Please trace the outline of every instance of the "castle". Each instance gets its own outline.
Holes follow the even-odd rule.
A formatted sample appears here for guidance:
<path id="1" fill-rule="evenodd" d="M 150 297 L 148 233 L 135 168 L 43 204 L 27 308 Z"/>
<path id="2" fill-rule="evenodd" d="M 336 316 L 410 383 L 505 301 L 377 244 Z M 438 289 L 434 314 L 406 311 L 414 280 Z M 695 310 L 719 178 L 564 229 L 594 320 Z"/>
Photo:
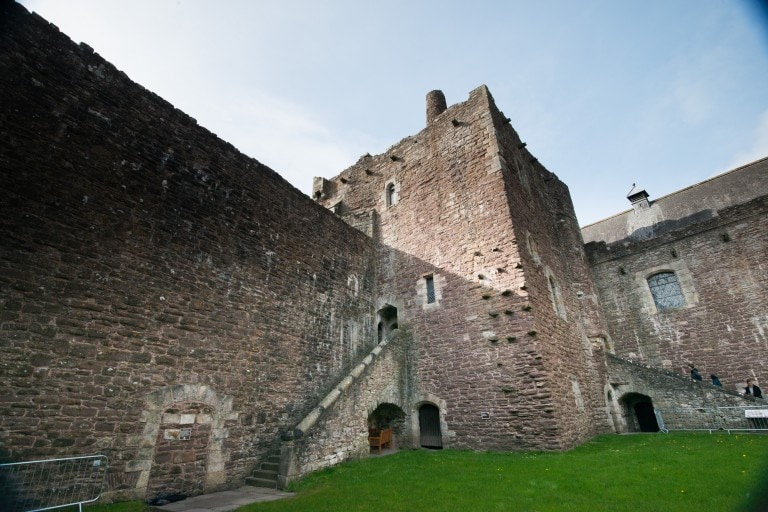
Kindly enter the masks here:
<path id="1" fill-rule="evenodd" d="M 379 155 L 367 155 L 332 179 L 316 178 L 309 199 L 260 162 L 245 156 L 168 103 L 132 81 L 84 44 L 76 45 L 47 21 L 7 1 L 0 9 L 0 236 L 0 383 L 0 456 L 5 460 L 28 460 L 98 452 L 110 456 L 109 493 L 115 498 L 150 498 L 169 491 L 191 495 L 238 485 L 251 476 L 281 486 L 309 472 L 368 454 L 368 427 L 391 426 L 398 447 L 512 450 L 564 450 L 602 433 L 654 430 L 653 408 L 708 404 L 739 405 L 747 401 L 735 392 L 747 376 L 763 380 L 768 372 L 767 158 L 655 200 L 641 187 L 629 193 L 629 210 L 583 229 L 578 226 L 566 185 L 537 161 L 483 85 L 470 92 L 467 100 L 449 107 L 439 90 L 427 94 L 426 127 Z M 724 389 L 692 383 L 685 377 L 690 363 L 721 377 Z"/>

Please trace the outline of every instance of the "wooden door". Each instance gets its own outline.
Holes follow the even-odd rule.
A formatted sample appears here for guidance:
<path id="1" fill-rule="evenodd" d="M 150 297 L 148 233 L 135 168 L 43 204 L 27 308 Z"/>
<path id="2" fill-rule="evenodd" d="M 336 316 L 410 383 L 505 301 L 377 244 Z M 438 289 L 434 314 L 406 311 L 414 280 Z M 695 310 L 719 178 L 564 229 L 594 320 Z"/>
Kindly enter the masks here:
<path id="1" fill-rule="evenodd" d="M 419 410 L 420 444 L 421 447 L 436 449 L 442 448 L 442 438 L 441 434 L 439 408 L 431 404 L 425 404 Z"/>

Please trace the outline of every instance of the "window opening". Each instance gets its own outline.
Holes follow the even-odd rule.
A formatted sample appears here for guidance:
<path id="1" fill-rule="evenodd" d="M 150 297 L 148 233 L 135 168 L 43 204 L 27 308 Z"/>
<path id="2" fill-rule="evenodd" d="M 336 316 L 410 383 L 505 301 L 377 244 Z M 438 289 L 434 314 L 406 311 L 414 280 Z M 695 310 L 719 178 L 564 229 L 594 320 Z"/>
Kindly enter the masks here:
<path id="1" fill-rule="evenodd" d="M 396 188 L 394 183 L 389 183 L 386 188 L 386 198 L 387 206 L 394 206 L 397 202 Z"/>
<path id="2" fill-rule="evenodd" d="M 435 303 L 435 298 L 434 277 L 431 275 L 425 277 L 427 297 L 427 303 L 430 304 Z"/>
<path id="3" fill-rule="evenodd" d="M 647 281 L 654 301 L 657 308 L 660 311 L 684 307 L 686 304 L 677 276 L 674 272 L 660 272 L 649 277 Z"/>

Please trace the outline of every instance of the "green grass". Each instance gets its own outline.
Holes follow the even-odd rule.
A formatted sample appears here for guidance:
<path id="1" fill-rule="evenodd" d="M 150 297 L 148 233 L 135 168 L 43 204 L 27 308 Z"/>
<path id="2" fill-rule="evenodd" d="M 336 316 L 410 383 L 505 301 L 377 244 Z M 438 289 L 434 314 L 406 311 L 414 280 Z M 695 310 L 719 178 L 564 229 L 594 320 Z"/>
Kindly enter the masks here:
<path id="1" fill-rule="evenodd" d="M 240 512 L 275 511 L 349 512 L 356 511 L 392 512 L 399 511 L 462 511 L 653 512 L 749 512 L 768 511 L 768 435 L 673 433 L 599 437 L 566 453 L 491 453 L 487 452 L 404 450 L 392 455 L 351 462 L 312 474 L 291 489 L 298 493 L 295 497 L 272 502 L 254 504 L 241 508 Z M 148 509 L 141 501 L 120 504 L 88 506 L 86 512 L 144 512 Z"/>
<path id="2" fill-rule="evenodd" d="M 246 506 L 240 512 L 273 511 L 532 511 L 637 512 L 704 511 L 711 512 L 768 510 L 768 435 L 746 435 L 673 433 L 669 435 L 602 436 L 566 453 L 495 453 L 481 452 L 406 450 L 393 455 L 348 463 L 313 474 L 294 486 L 297 496 L 283 500 Z"/>

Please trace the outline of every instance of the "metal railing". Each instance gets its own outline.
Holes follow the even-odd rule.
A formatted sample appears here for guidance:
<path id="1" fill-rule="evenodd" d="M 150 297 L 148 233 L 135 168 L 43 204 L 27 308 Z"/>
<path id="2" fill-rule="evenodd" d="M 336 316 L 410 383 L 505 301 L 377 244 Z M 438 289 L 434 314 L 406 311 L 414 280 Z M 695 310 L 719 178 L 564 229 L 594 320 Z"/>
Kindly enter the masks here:
<path id="1" fill-rule="evenodd" d="M 768 404 L 761 406 L 705 407 L 654 409 L 655 415 L 660 431 L 666 433 L 673 430 L 706 431 L 728 431 L 768 431 Z"/>
<path id="2" fill-rule="evenodd" d="M 100 497 L 104 487 L 109 462 L 105 455 L 84 456 L 13 463 L 0 464 L 0 509 L 9 512 L 33 512 L 77 505 L 81 512 L 83 504 L 95 501 Z"/>

